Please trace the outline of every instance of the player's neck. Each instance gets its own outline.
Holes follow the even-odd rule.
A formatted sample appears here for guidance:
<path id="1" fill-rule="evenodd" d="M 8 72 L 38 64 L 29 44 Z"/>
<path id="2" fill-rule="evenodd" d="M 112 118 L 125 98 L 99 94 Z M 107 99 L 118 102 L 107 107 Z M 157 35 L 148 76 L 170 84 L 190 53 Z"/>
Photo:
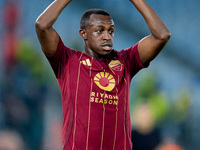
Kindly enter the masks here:
<path id="1" fill-rule="evenodd" d="M 110 58 L 111 53 L 110 53 L 106 55 L 101 55 L 96 53 L 92 51 L 86 51 L 85 49 L 84 53 L 85 53 L 96 59 L 101 60 L 105 60 Z"/>

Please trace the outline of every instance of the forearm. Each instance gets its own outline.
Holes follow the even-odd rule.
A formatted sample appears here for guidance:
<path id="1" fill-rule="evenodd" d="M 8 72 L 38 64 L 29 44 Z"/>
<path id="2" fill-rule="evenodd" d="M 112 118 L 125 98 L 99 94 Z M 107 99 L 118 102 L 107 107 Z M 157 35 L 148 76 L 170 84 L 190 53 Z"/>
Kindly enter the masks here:
<path id="1" fill-rule="evenodd" d="M 169 39 L 170 36 L 170 32 L 169 31 L 165 25 L 159 17 L 151 7 L 143 0 L 130 0 L 132 3 L 137 9 L 141 14 L 145 20 L 150 31 L 154 38 L 155 37 L 157 39 L 165 40 Z"/>
<path id="2" fill-rule="evenodd" d="M 54 23 L 57 19 L 62 11 L 71 1 L 72 0 L 55 0 L 55 1 L 51 3 L 37 19 L 36 22 L 36 28 L 38 28 L 42 30 L 45 30 L 51 28 Z"/>

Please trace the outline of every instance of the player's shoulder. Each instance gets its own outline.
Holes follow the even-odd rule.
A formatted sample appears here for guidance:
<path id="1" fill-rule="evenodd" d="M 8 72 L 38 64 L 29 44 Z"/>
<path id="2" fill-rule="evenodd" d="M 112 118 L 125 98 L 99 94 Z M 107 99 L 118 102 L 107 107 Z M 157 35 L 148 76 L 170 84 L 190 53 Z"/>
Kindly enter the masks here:
<path id="1" fill-rule="evenodd" d="M 138 52 L 138 44 L 135 44 L 135 45 L 121 50 L 116 52 L 118 52 L 118 55 L 125 56 L 133 54 Z"/>

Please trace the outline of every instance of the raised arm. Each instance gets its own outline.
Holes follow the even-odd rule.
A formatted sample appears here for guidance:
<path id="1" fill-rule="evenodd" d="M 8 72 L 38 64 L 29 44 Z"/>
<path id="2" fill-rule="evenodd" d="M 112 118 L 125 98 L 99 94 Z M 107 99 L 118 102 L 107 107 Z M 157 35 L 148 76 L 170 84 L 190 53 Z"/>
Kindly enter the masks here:
<path id="1" fill-rule="evenodd" d="M 156 57 L 163 48 L 169 39 L 171 35 L 171 34 L 165 25 L 159 17 L 151 7 L 143 0 L 130 0 L 132 3 L 137 9 L 141 14 L 145 20 L 149 29 L 151 33 L 149 36 L 147 36 L 141 40 L 139 41 L 138 48 L 139 54 L 143 64 L 149 63 L 152 60 Z"/>
<path id="2" fill-rule="evenodd" d="M 35 23 L 35 26 L 38 38 L 40 42 L 42 49 L 45 53 L 50 55 L 54 53 L 56 50 L 58 43 L 59 39 L 59 35 L 58 34 L 52 26 L 59 16 L 62 11 L 72 0 L 55 0 L 55 1 L 51 3 L 37 19 Z"/>

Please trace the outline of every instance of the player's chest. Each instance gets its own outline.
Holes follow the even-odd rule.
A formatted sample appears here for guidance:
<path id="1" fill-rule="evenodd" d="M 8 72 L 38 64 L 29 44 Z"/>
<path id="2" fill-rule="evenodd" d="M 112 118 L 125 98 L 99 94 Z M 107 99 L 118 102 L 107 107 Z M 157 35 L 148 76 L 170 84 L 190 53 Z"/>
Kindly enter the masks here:
<path id="1" fill-rule="evenodd" d="M 119 84 L 121 80 L 125 77 L 125 70 L 123 62 L 118 59 L 106 60 L 97 60 L 90 57 L 85 57 L 83 56 L 80 60 L 80 71 L 81 71 L 83 76 L 85 76 L 85 78 L 89 78 L 99 87 L 104 90 L 106 90 L 111 91 L 115 86 Z"/>

